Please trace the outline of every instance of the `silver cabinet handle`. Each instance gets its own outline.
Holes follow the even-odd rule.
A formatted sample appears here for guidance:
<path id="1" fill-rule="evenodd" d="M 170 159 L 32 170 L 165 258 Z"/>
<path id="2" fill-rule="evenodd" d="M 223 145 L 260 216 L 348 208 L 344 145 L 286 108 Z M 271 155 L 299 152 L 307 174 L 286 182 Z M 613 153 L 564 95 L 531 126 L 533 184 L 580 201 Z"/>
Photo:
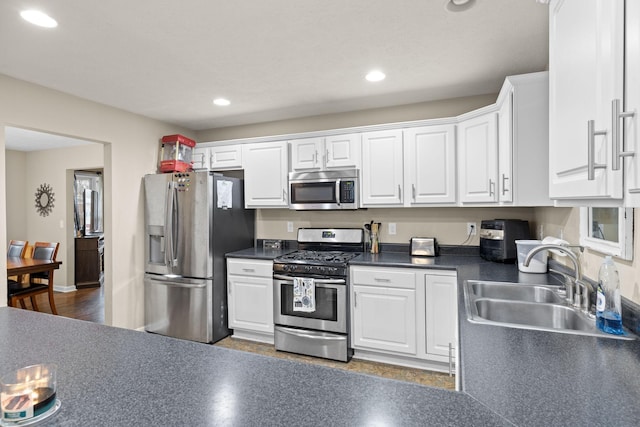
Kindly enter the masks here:
<path id="1" fill-rule="evenodd" d="M 414 203 L 416 200 L 416 189 L 415 184 L 412 184 L 412 196 Z"/>
<path id="2" fill-rule="evenodd" d="M 494 196 L 495 194 L 495 183 L 493 180 L 489 179 L 489 196 Z"/>
<path id="3" fill-rule="evenodd" d="M 451 341 L 449 344 L 449 375 L 451 378 L 453 371 L 453 347 Z"/>
<path id="4" fill-rule="evenodd" d="M 506 195 L 504 194 L 510 190 L 506 188 L 506 181 L 510 180 L 508 179 L 510 178 L 505 175 L 506 174 L 502 174 L 502 195 Z"/>
<path id="5" fill-rule="evenodd" d="M 382 282 L 387 283 L 391 282 L 391 280 L 386 278 L 380 278 L 374 277 L 374 281 L 377 282 Z"/>
<path id="6" fill-rule="evenodd" d="M 357 307 L 357 292 L 354 291 L 354 308 Z"/>
<path id="7" fill-rule="evenodd" d="M 247 272 L 255 272 L 255 269 L 251 268 L 242 268 L 242 271 Z"/>
<path id="8" fill-rule="evenodd" d="M 612 102 L 612 127 L 611 131 L 612 135 L 612 148 L 613 152 L 612 157 L 612 163 L 611 170 L 619 170 L 621 166 L 619 161 L 623 157 L 631 157 L 635 155 L 635 152 L 628 152 L 624 151 L 625 141 L 624 135 L 621 143 L 620 135 L 621 131 L 620 126 L 622 121 L 623 124 L 625 118 L 630 118 L 635 116 L 635 111 L 629 112 L 623 112 L 621 111 L 620 99 L 614 99 Z"/>
<path id="9" fill-rule="evenodd" d="M 401 187 L 398 183 L 398 196 L 399 200 L 402 200 L 402 192 Z"/>
<path id="10" fill-rule="evenodd" d="M 608 131 L 604 130 L 595 131 L 595 120 L 589 120 L 588 123 L 588 180 L 595 180 L 595 169 L 602 169 L 607 167 L 603 164 L 595 164 L 595 135 L 606 135 Z"/>

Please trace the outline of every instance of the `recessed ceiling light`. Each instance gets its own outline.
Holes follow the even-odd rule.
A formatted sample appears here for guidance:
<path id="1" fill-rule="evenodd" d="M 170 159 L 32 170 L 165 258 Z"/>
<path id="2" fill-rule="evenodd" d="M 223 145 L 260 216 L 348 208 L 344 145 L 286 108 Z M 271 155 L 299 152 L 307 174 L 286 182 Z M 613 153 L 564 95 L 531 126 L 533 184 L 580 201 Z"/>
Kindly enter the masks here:
<path id="1" fill-rule="evenodd" d="M 226 106 L 230 105 L 230 101 L 228 99 L 222 98 L 217 98 L 213 100 L 213 103 L 218 106 Z"/>
<path id="2" fill-rule="evenodd" d="M 445 9 L 451 12 L 459 12 L 464 11 L 469 9 L 475 5 L 476 0 L 447 0 L 445 4 Z"/>
<path id="3" fill-rule="evenodd" d="M 38 26 L 48 28 L 54 28 L 58 25 L 57 21 L 52 18 L 48 15 L 40 11 L 36 10 L 25 10 L 19 13 L 22 18 L 31 23 Z"/>
<path id="4" fill-rule="evenodd" d="M 366 80 L 370 81 L 371 82 L 377 82 L 385 79 L 386 75 L 382 72 L 378 70 L 374 70 L 372 71 L 371 71 L 365 76 Z"/>

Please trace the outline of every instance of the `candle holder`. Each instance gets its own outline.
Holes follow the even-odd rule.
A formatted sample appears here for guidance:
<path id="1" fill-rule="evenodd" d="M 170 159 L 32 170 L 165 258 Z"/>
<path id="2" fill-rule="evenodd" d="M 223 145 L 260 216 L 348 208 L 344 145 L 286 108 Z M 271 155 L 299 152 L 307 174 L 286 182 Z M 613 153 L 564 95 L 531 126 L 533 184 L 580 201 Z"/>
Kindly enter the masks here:
<path id="1" fill-rule="evenodd" d="M 0 397 L 0 407 L 2 415 L 0 426 L 22 426 L 35 423 L 56 413 L 61 406 L 60 402 L 56 397 L 57 386 L 56 379 L 56 366 L 52 364 L 40 364 L 22 368 L 2 378 Z"/>

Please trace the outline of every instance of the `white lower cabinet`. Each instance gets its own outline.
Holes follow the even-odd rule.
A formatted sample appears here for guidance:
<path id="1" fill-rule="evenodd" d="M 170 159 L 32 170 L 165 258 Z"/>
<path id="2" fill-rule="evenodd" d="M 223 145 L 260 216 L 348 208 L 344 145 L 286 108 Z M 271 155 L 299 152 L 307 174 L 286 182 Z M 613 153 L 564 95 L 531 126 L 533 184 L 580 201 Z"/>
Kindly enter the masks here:
<path id="1" fill-rule="evenodd" d="M 261 341 L 273 342 L 274 325 L 273 316 L 273 296 L 272 261 L 236 258 L 228 258 L 227 263 L 227 278 L 228 318 L 229 328 L 234 329 L 234 335 Z"/>
<path id="2" fill-rule="evenodd" d="M 424 274 L 425 296 L 425 332 L 426 342 L 425 351 L 428 358 L 445 362 L 453 361 L 457 344 L 458 315 L 457 310 L 457 276 L 448 271 L 447 274 Z"/>
<path id="3" fill-rule="evenodd" d="M 353 319 L 353 347 L 360 347 L 392 351 L 407 354 L 415 355 L 417 347 L 415 317 L 416 319 L 415 289 L 403 289 L 384 286 L 369 286 L 353 285 L 354 302 Z M 412 284 L 415 288 L 415 276 Z"/>
<path id="4" fill-rule="evenodd" d="M 355 352 L 353 357 L 447 372 L 453 367 L 457 345 L 457 278 L 456 271 L 409 268 L 350 266 L 351 297 L 351 332 L 352 346 Z"/>

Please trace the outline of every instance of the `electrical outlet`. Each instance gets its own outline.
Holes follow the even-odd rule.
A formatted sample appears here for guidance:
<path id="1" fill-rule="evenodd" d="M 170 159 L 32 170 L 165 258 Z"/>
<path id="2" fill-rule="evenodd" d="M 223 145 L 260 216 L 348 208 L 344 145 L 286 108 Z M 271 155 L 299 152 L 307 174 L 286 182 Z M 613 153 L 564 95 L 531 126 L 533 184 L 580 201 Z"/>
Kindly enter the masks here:
<path id="1" fill-rule="evenodd" d="M 287 232 L 292 233 L 294 230 L 293 226 L 293 222 L 289 221 L 287 223 Z"/>
<path id="2" fill-rule="evenodd" d="M 388 226 L 388 234 L 391 235 L 396 235 L 396 223 L 389 223 Z"/>
<path id="3" fill-rule="evenodd" d="M 477 223 L 472 222 L 468 222 L 467 225 L 467 234 L 468 236 L 472 236 L 477 234 Z"/>

